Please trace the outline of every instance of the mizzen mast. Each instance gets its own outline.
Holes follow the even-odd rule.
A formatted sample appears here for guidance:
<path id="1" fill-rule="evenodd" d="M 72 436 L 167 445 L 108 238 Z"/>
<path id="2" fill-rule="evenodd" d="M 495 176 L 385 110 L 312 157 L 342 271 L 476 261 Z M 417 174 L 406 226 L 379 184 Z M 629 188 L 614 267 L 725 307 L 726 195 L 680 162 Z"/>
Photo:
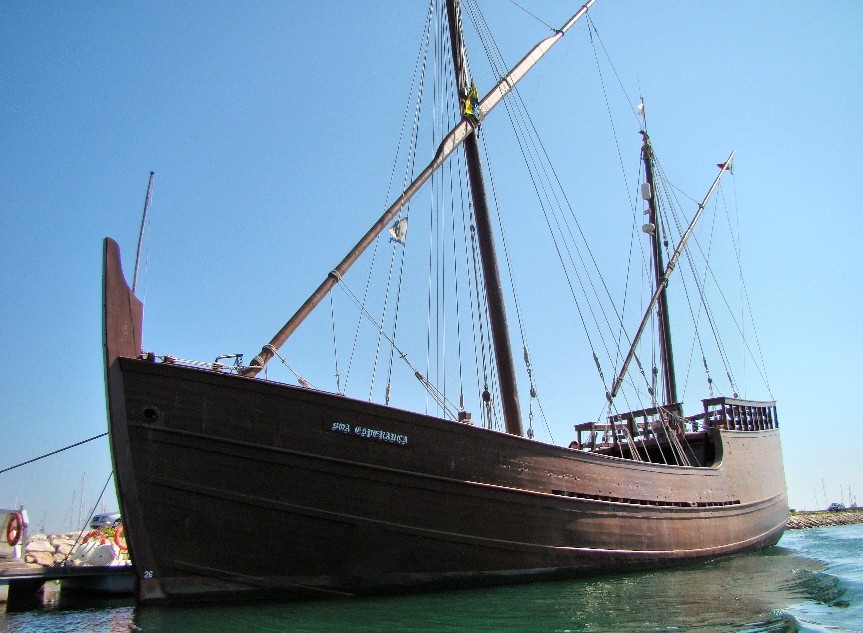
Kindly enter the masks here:
<path id="1" fill-rule="evenodd" d="M 677 393 L 667 296 L 667 284 L 663 283 L 663 277 L 665 265 L 662 251 L 663 243 L 654 178 L 652 148 L 645 128 L 640 132 L 643 138 L 642 157 L 645 170 L 646 186 L 641 193 L 648 205 L 648 231 L 651 241 L 655 284 L 655 288 L 661 289 L 656 306 L 658 322 L 660 353 L 664 387 L 664 405 L 671 405 L 677 403 Z"/>
<path id="2" fill-rule="evenodd" d="M 670 276 L 674 269 L 687 243 L 703 213 L 710 198 L 719 184 L 727 165 L 731 164 L 735 153 L 733 150 L 724 163 L 719 164 L 720 170 L 698 207 L 696 212 L 674 251 L 671 256 L 668 263 L 660 277 L 656 288 L 632 342 L 628 353 L 616 378 L 607 396 L 609 402 L 615 398 L 623 382 L 638 345 L 649 320 L 650 316 L 666 287 Z"/>
<path id="3" fill-rule="evenodd" d="M 488 206 L 476 129 L 465 139 L 464 148 L 467 168 L 474 208 L 478 244 L 485 282 L 486 297 L 488 306 L 491 335 L 497 363 L 502 409 L 507 433 L 522 436 L 523 432 L 514 365 L 509 336 L 503 291 L 497 259 L 492 225 Z M 447 0 L 446 4 L 454 69 L 456 77 L 459 100 L 469 104 L 473 88 L 467 74 L 459 0 Z M 471 111 L 471 117 L 477 115 Z"/>

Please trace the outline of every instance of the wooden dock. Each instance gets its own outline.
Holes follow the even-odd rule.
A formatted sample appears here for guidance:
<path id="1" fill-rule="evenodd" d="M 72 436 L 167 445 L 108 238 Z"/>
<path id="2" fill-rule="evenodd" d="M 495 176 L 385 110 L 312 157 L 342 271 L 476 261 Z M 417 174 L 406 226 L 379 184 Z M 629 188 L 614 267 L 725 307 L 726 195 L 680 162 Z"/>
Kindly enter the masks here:
<path id="1" fill-rule="evenodd" d="M 17 560 L 5 561 L 0 560 L 0 587 L 7 585 L 6 611 L 19 611 L 37 609 L 43 605 L 43 591 L 47 582 L 58 581 L 61 594 L 92 597 L 97 596 L 127 596 L 131 598 L 134 594 L 135 580 L 134 568 L 130 565 L 113 567 L 101 566 L 66 566 L 48 567 L 28 565 Z"/>

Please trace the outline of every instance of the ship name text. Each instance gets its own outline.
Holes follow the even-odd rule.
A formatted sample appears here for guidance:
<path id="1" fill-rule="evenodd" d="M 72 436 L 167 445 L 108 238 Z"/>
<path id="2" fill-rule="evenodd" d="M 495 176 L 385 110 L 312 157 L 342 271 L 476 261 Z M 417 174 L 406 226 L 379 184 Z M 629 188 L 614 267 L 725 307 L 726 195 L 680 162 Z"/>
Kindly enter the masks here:
<path id="1" fill-rule="evenodd" d="M 362 438 L 375 440 L 402 446 L 407 446 L 409 442 L 407 435 L 394 433 L 387 431 L 367 426 L 338 421 L 326 422 L 324 425 L 325 430 L 344 434 Z"/>

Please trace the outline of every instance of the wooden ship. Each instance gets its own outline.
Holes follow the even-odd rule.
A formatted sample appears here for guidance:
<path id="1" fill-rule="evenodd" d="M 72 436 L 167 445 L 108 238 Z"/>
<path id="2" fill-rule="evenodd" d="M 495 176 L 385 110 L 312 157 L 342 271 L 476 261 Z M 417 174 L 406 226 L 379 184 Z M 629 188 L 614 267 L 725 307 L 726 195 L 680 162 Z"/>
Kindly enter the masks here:
<path id="1" fill-rule="evenodd" d="M 643 130 L 644 196 L 654 272 L 654 291 L 625 361 L 604 395 L 612 404 L 636 355 L 637 341 L 650 322 L 656 319 L 664 387 L 645 408 L 624 413 L 612 408 L 605 420 L 576 425 L 574 441 L 565 447 L 538 441 L 524 431 L 477 138 L 480 123 L 539 59 L 586 13 L 592 1 L 523 58 L 483 99 L 478 98 L 465 69 L 459 5 L 447 0 L 447 16 L 462 115 L 428 164 L 250 365 L 190 364 L 146 351 L 142 337 L 143 306 L 126 283 L 116 242 L 104 240 L 104 349 L 111 449 L 124 525 L 137 576 L 137 597 L 142 603 L 198 601 L 250 597 L 334 597 L 545 580 L 690 563 L 775 545 L 785 529 L 788 512 L 778 421 L 774 402 L 710 396 L 699 410 L 686 416 L 676 393 L 666 291 L 667 282 L 710 192 L 668 262 L 663 261 L 650 139 Z M 432 415 L 348 397 L 343 394 L 260 379 L 258 373 L 370 244 L 392 224 L 413 194 L 455 152 L 463 152 L 469 175 L 505 431 L 473 424 L 463 407 L 453 415 Z M 269 551 L 243 551 L 224 544 L 246 542 L 261 534 L 273 534 Z M 717 186 L 729 156 L 709 192 Z"/>

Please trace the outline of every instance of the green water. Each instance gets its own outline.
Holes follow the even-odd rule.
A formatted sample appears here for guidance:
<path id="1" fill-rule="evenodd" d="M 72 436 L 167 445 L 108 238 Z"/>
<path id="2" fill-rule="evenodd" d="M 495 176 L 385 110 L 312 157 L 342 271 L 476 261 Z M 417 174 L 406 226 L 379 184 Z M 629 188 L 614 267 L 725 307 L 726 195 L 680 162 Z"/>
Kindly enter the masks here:
<path id="1" fill-rule="evenodd" d="M 202 607 L 138 607 L 124 603 L 66 610 L 57 605 L 30 613 L 0 614 L 0 631 L 173 632 L 319 632 L 323 631 L 376 632 L 470 632 L 665 631 L 730 632 L 863 631 L 863 525 L 787 532 L 778 546 L 761 553 L 734 557 L 683 569 L 489 589 L 382 598 L 294 603 L 269 603 L 217 605 Z"/>

